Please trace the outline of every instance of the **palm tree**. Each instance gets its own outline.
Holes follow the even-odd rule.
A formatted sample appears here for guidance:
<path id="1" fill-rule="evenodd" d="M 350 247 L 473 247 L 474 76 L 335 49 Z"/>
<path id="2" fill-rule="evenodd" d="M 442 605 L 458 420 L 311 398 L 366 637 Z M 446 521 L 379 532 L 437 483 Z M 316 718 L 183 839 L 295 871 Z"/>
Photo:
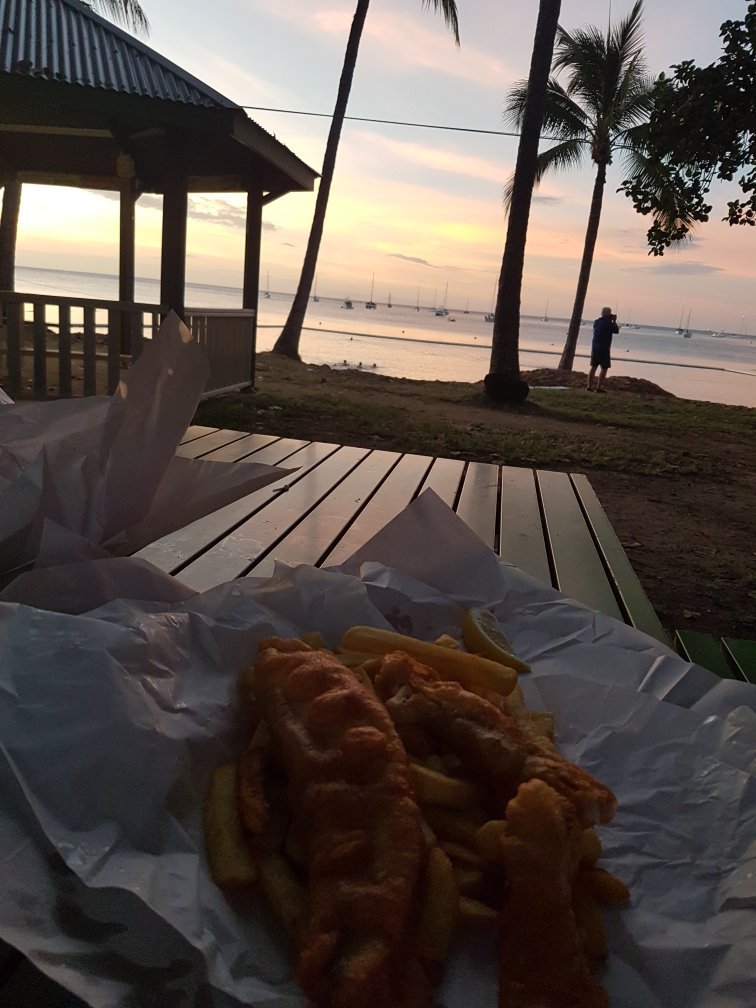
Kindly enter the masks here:
<path id="1" fill-rule="evenodd" d="M 574 304 L 565 344 L 559 365 L 560 370 L 571 370 L 586 297 L 601 214 L 607 168 L 615 151 L 620 150 L 626 154 L 632 171 L 638 170 L 642 159 L 643 126 L 651 109 L 653 83 L 646 68 L 642 27 L 643 0 L 636 0 L 628 16 L 615 27 L 609 26 L 605 35 L 593 25 L 570 32 L 558 27 L 552 70 L 556 74 L 566 70 L 568 80 L 563 88 L 555 76 L 548 80 L 543 127 L 550 136 L 559 139 L 556 144 L 537 156 L 536 184 L 551 170 L 569 169 L 578 166 L 587 154 L 597 166 Z M 505 107 L 505 118 L 517 124 L 523 121 L 528 84 L 519 82 L 509 95 Z M 505 201 L 511 201 L 513 193 L 512 179 L 505 193 Z"/>
<path id="2" fill-rule="evenodd" d="M 545 96 L 559 19 L 561 0 L 540 0 L 528 81 L 524 86 L 523 114 L 519 124 L 520 134 L 515 171 L 510 186 L 509 216 L 495 311 L 490 371 L 483 382 L 487 395 L 495 401 L 523 401 L 528 395 L 528 385 L 520 379 L 519 354 L 519 328 L 521 293 L 528 222 L 533 188 L 536 180 L 539 141 L 544 112 Z"/>
<path id="3" fill-rule="evenodd" d="M 299 342 L 315 274 L 342 127 L 345 116 L 362 34 L 370 0 L 358 0 L 349 35 L 331 124 L 327 140 L 322 170 L 311 227 L 298 286 L 287 320 L 273 348 L 274 352 L 299 360 Z M 458 15 L 455 0 L 422 0 L 423 6 L 440 10 L 445 22 L 454 34 L 455 42 L 459 45 Z"/>
<path id="4" fill-rule="evenodd" d="M 21 196 L 21 183 L 15 178 L 6 178 L 3 187 L 2 213 L 0 217 L 0 290 L 13 290 L 15 285 L 15 256 Z M 137 34 L 149 34 L 149 25 L 146 15 L 137 0 L 90 0 L 84 4 L 97 12 Z"/>

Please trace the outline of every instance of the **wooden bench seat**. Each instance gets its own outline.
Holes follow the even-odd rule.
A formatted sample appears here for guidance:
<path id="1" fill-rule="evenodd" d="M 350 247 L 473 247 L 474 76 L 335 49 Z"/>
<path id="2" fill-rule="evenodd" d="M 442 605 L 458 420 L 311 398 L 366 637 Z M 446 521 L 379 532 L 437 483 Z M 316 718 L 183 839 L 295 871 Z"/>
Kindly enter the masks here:
<path id="1" fill-rule="evenodd" d="M 756 641 L 738 639 L 730 637 L 718 638 L 714 636 L 694 631 L 680 630 L 675 633 L 675 647 L 681 656 L 706 668 L 722 677 L 756 684 Z"/>

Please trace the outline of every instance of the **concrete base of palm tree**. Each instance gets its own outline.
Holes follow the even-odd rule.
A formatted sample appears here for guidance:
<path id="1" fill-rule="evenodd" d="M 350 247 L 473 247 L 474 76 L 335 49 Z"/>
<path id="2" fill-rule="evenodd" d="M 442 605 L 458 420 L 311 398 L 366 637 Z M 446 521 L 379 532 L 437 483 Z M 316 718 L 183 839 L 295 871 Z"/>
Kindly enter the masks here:
<path id="1" fill-rule="evenodd" d="M 498 373 L 489 373 L 484 380 L 484 386 L 487 397 L 496 404 L 518 404 L 525 401 L 530 391 L 529 385 L 522 379 L 514 378 Z"/>

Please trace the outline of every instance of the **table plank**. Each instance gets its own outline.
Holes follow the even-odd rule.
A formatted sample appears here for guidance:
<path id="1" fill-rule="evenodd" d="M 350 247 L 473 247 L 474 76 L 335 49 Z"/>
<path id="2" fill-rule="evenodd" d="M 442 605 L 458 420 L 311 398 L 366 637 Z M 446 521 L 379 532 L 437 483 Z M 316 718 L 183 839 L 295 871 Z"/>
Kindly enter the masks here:
<path id="1" fill-rule="evenodd" d="M 215 450 L 245 437 L 245 432 L 226 430 L 218 430 L 188 442 L 180 444 L 175 451 L 177 455 L 187 458 L 200 458 Z"/>
<path id="2" fill-rule="evenodd" d="M 295 527 L 291 532 L 276 544 L 274 553 L 269 553 L 247 573 L 256 576 L 270 576 L 273 572 L 275 559 L 291 564 L 310 564 L 317 566 L 323 556 L 327 555 L 334 543 L 350 525 L 401 457 L 395 452 L 374 450 L 366 457 L 308 514 Z"/>
<path id="3" fill-rule="evenodd" d="M 537 475 L 543 509 L 544 521 L 558 590 L 585 605 L 623 621 L 623 615 L 601 561 L 568 474 L 538 470 Z"/>
<path id="4" fill-rule="evenodd" d="M 514 467 L 501 467 L 502 484 L 501 489 L 499 555 L 507 562 L 512 564 L 548 585 L 552 585 L 552 578 L 546 546 L 534 470 Z"/>
<path id="5" fill-rule="evenodd" d="M 322 566 L 338 566 L 369 540 L 403 509 L 415 497 L 431 467 L 432 459 L 427 456 L 404 454 L 387 477 L 333 548 L 321 561 Z"/>
<path id="6" fill-rule="evenodd" d="M 497 513 L 499 490 L 499 466 L 487 463 L 470 462 L 467 467 L 457 509 L 457 513 L 485 544 L 495 550 L 497 545 Z"/>
<path id="7" fill-rule="evenodd" d="M 593 532 L 596 542 L 596 547 L 610 573 L 624 611 L 625 622 L 671 647 L 671 640 L 661 623 L 612 526 L 600 502 L 587 477 L 581 474 L 572 474 L 571 479 L 576 493 L 585 513 L 585 520 Z"/>
<path id="8" fill-rule="evenodd" d="M 236 441 L 232 442 L 214 450 L 202 458 L 205 460 L 225 462 L 249 461 L 258 462 L 258 457 L 249 457 L 281 439 L 272 435 L 254 434 L 249 434 Z M 308 442 L 305 441 L 296 442 L 302 446 Z"/>
<path id="9" fill-rule="evenodd" d="M 422 483 L 419 494 L 430 488 L 452 509 L 455 504 L 459 494 L 465 467 L 464 461 L 457 459 L 434 458 L 428 473 Z"/>
<path id="10" fill-rule="evenodd" d="M 180 571 L 180 580 L 200 592 L 243 575 L 283 538 L 306 515 L 370 452 L 367 448 L 339 447 L 298 481 L 291 481 L 288 491 L 273 495 L 254 515 L 216 543 Z"/>
<path id="11" fill-rule="evenodd" d="M 180 443 L 180 444 L 184 444 L 203 436 L 214 432 L 218 430 L 218 428 L 208 426 L 194 425 L 190 425 L 185 433 Z"/>
<path id="12" fill-rule="evenodd" d="M 146 560 L 167 573 L 176 574 L 188 563 L 248 518 L 278 492 L 278 484 L 272 484 L 235 501 L 156 541 L 135 554 L 139 558 Z M 288 484 L 305 476 L 311 468 L 338 449 L 338 445 L 297 441 L 292 439 L 279 439 L 255 454 L 255 460 L 265 464 L 297 467 L 297 471 L 288 477 Z"/>

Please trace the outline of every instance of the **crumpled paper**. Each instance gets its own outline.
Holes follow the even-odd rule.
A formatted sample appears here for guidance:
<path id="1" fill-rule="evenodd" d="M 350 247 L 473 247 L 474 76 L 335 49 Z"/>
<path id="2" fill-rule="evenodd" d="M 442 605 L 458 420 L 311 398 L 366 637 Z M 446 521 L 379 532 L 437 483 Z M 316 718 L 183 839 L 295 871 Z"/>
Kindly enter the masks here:
<path id="1" fill-rule="evenodd" d="M 176 457 L 175 450 L 192 419 L 210 371 L 203 350 L 175 313 L 169 314 L 136 363 L 124 375 L 114 396 L 0 405 L 0 578 L 3 582 L 38 558 L 44 526 L 58 526 L 114 553 L 130 553 L 189 522 L 285 475 L 290 470 L 253 463 L 222 463 Z"/>
<path id="2" fill-rule="evenodd" d="M 321 630 L 331 645 L 353 623 L 389 626 L 430 639 L 445 631 L 458 635 L 462 613 L 471 604 L 489 604 L 533 673 L 520 678 L 531 708 L 554 710 L 559 748 L 616 790 L 620 806 L 614 824 L 601 830 L 606 866 L 631 886 L 632 906 L 608 915 L 610 957 L 602 976 L 614 1008 L 747 1008 L 756 998 L 756 687 L 722 690 L 718 677 L 682 660 L 647 636 L 583 607 L 500 561 L 431 493 L 419 498 L 339 571 L 279 565 L 271 579 L 244 578 L 203 593 L 167 601 L 165 576 L 142 564 L 130 574 L 142 584 L 138 604 L 117 597 L 125 560 L 99 562 L 103 604 L 79 615 L 41 610 L 22 602 L 0 603 L 0 868 L 9 885 L 0 907 L 0 935 L 94 1008 L 125 1004 L 146 1008 L 158 994 L 164 1004 L 305 1008 L 293 979 L 291 951 L 264 906 L 254 896 L 230 904 L 209 880 L 202 843 L 201 803 L 210 770 L 236 754 L 244 734 L 235 698 L 235 681 L 262 636 Z M 447 1008 L 496 1008 L 496 934 L 476 933 L 472 941 L 458 941 L 438 1001 Z M 55 575 L 79 611 L 83 560 L 72 570 L 61 564 Z"/>

